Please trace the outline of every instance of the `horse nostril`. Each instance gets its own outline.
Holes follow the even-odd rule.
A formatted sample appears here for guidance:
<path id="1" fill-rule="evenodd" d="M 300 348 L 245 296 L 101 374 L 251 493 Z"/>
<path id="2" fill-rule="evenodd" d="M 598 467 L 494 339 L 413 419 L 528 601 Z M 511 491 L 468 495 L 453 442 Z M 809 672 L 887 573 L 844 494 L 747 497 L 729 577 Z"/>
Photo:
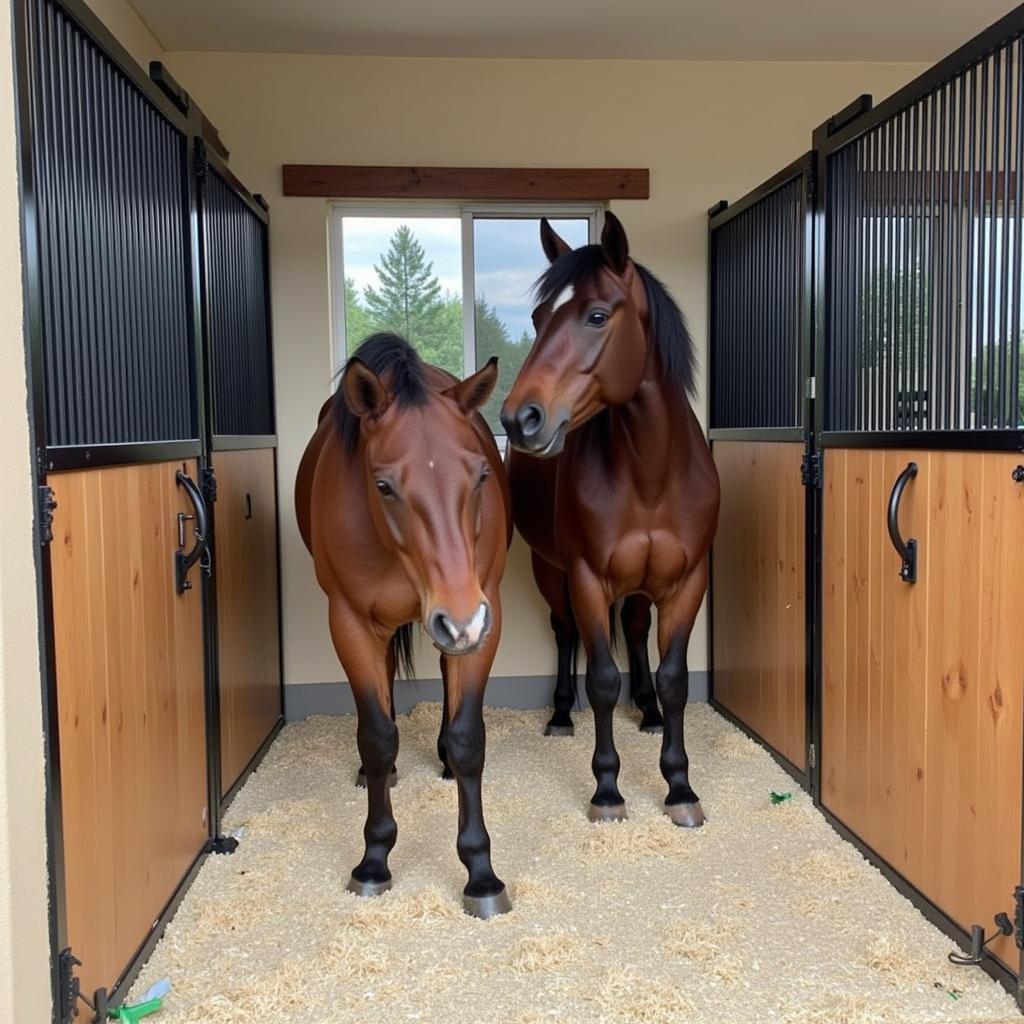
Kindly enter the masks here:
<path id="1" fill-rule="evenodd" d="M 535 403 L 529 403 L 519 408 L 516 414 L 516 421 L 523 439 L 529 439 L 537 435 L 543 428 L 546 418 L 543 408 Z"/>
<path id="2" fill-rule="evenodd" d="M 430 632 L 435 639 L 446 644 L 455 644 L 459 639 L 461 631 L 443 611 L 437 611 L 430 617 Z"/>

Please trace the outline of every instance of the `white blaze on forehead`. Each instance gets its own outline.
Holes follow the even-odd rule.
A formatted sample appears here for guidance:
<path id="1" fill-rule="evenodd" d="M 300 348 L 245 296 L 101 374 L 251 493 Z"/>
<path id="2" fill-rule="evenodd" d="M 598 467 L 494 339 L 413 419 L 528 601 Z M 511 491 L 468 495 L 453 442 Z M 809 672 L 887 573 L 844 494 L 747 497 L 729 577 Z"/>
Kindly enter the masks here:
<path id="1" fill-rule="evenodd" d="M 563 289 L 556 297 L 552 305 L 552 314 L 560 307 L 574 298 L 574 288 L 570 285 Z"/>
<path id="2" fill-rule="evenodd" d="M 429 459 L 428 464 L 428 468 L 430 469 L 434 469 L 435 465 L 434 461 Z"/>

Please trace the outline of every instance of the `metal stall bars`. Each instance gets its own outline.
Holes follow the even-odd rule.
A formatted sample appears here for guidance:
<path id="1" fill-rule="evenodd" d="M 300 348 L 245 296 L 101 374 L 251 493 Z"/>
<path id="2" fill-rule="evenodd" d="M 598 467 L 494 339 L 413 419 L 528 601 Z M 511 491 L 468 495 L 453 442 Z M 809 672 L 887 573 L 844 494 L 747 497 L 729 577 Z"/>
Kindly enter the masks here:
<path id="1" fill-rule="evenodd" d="M 722 203 L 709 211 L 711 440 L 722 488 L 720 521 L 712 553 L 711 617 L 712 647 L 711 701 L 717 709 L 768 746 L 785 768 L 809 788 L 811 702 L 807 650 L 809 601 L 807 595 L 808 498 L 805 486 L 815 465 L 810 447 L 812 250 L 811 222 L 814 173 L 813 154 L 807 153 L 733 205 Z"/>
<path id="2" fill-rule="evenodd" d="M 98 1021 L 124 993 L 207 851 L 224 847 L 219 831 L 220 790 L 210 768 L 219 758 L 209 525 L 203 482 L 210 442 L 204 368 L 196 163 L 203 133 L 213 137 L 201 113 L 181 92 L 152 83 L 80 0 L 25 0 L 15 5 L 28 361 L 39 502 L 38 526 L 49 869 L 55 1020 L 69 1020 L 84 997 Z"/>
<path id="3" fill-rule="evenodd" d="M 250 195 L 217 153 L 201 145 L 198 154 L 204 334 L 206 338 L 210 457 L 214 557 L 216 561 L 217 719 L 220 724 L 220 758 L 212 767 L 223 803 L 231 799 L 283 723 L 283 672 L 281 662 L 275 411 L 270 299 L 268 212 L 262 198 Z"/>
<path id="4" fill-rule="evenodd" d="M 819 386 L 815 431 L 824 462 L 818 508 L 821 568 L 816 619 L 820 805 L 843 832 L 870 852 L 891 878 L 951 934 L 967 945 L 973 925 L 985 928 L 985 966 L 1015 991 L 1020 962 L 1012 937 L 996 933 L 994 915 L 1012 911 L 1021 874 L 1022 758 L 1024 754 L 1024 583 L 1024 506 L 1021 281 L 1022 174 L 1024 170 L 1024 8 L 1019 8 L 878 106 L 818 129 L 817 365 Z"/>

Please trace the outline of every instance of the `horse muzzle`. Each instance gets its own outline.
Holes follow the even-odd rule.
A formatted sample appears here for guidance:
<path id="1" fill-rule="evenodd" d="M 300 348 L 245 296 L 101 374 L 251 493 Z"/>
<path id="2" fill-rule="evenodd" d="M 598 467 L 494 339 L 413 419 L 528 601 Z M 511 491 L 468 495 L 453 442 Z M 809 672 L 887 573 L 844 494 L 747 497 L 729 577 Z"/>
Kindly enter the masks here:
<path id="1" fill-rule="evenodd" d="M 537 403 L 528 401 L 513 411 L 503 408 L 500 417 L 510 443 L 516 449 L 539 458 L 551 457 L 560 453 L 564 446 L 570 415 L 567 411 L 560 411 L 555 418 L 549 418 L 545 409 Z"/>
<path id="2" fill-rule="evenodd" d="M 446 655 L 457 656 L 475 653 L 481 648 L 490 631 L 492 620 L 490 605 L 482 601 L 472 616 L 467 619 L 456 618 L 443 608 L 435 609 L 428 617 L 425 623 L 426 630 L 437 647 Z"/>

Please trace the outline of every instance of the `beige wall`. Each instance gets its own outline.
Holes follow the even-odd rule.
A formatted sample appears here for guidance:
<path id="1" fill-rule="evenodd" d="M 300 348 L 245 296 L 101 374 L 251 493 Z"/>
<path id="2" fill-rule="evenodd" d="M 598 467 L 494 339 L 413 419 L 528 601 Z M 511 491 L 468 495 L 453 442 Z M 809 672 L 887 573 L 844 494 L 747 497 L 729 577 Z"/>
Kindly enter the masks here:
<path id="1" fill-rule="evenodd" d="M 46 1022 L 49 1018 L 50 1004 L 44 803 L 44 765 L 33 536 L 33 511 L 25 360 L 11 36 L 11 4 L 0 7 L 0 450 L 3 454 L 4 485 L 0 488 L 0 1022 Z"/>
<path id="2" fill-rule="evenodd" d="M 324 602 L 294 526 L 290 493 L 295 467 L 330 378 L 326 202 L 280 196 L 282 162 L 563 166 L 643 166 L 651 168 L 651 200 L 615 204 L 628 229 L 635 254 L 662 276 L 680 301 L 702 353 L 706 348 L 706 208 L 719 198 L 736 198 L 807 148 L 811 128 L 862 91 L 887 94 L 917 72 L 917 65 L 441 60 L 175 53 L 168 55 L 168 65 L 220 129 L 239 177 L 271 203 L 274 312 L 281 452 L 286 675 L 289 682 L 320 682 L 340 678 L 340 670 L 327 636 Z M 545 611 L 533 587 L 526 555 L 517 541 L 504 585 L 505 628 L 494 672 L 500 675 L 540 675 L 553 671 L 553 647 Z M 706 624 L 702 615 L 692 645 L 691 668 L 707 667 Z M 423 677 L 438 675 L 434 655 L 425 650 L 418 669 Z"/>

